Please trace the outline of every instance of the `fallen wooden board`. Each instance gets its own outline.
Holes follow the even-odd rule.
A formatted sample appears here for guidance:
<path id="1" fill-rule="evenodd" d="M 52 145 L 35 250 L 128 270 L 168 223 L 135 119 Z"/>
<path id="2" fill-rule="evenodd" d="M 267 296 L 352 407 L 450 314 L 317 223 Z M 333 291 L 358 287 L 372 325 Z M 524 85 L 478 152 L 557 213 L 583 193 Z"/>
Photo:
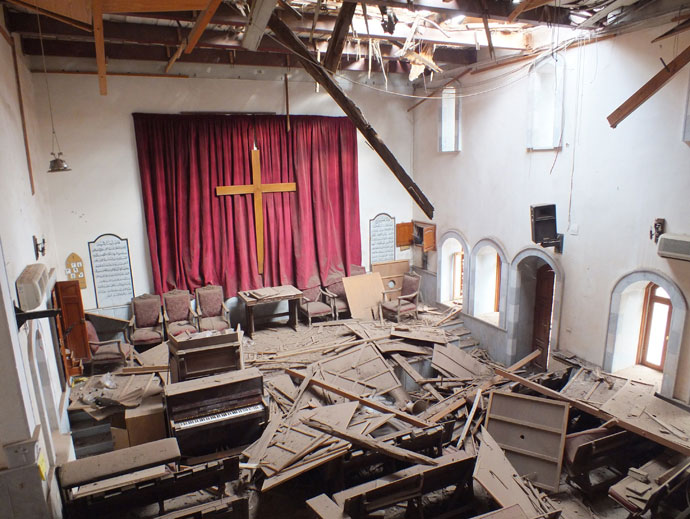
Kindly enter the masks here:
<path id="1" fill-rule="evenodd" d="M 529 518 L 522 509 L 519 505 L 516 504 L 511 506 L 502 508 L 473 518 L 471 519 L 529 519 Z"/>
<path id="2" fill-rule="evenodd" d="M 444 397 L 436 390 L 432 384 L 422 382 L 423 378 L 407 361 L 404 357 L 396 353 L 391 356 L 395 361 L 413 380 L 413 381 L 426 390 L 435 398 L 440 401 L 444 400 Z"/>
<path id="3" fill-rule="evenodd" d="M 454 346 L 444 346 L 437 344 L 434 348 L 432 360 L 432 367 L 439 368 L 441 372 L 447 372 L 456 377 L 463 377 L 476 378 L 491 375 L 493 371 L 489 367 L 483 364 L 459 348 Z"/>
<path id="4" fill-rule="evenodd" d="M 404 339 L 435 344 L 448 344 L 448 339 L 444 329 L 415 327 L 409 329 L 409 327 L 402 325 L 404 326 L 394 326 L 391 331 L 391 336 Z"/>
<path id="5" fill-rule="evenodd" d="M 342 508 L 333 501 L 325 494 L 321 494 L 306 501 L 307 505 L 314 514 L 320 519 L 350 519 L 350 516 L 347 515 Z"/>
<path id="6" fill-rule="evenodd" d="M 491 393 L 487 414 L 486 428 L 502 449 L 510 462 L 520 475 L 527 476 L 535 486 L 558 493 L 568 420 L 568 403 L 507 392 L 495 391 Z"/>
<path id="7" fill-rule="evenodd" d="M 375 272 L 361 275 L 342 278 L 349 309 L 352 317 L 367 320 L 378 318 L 379 304 L 382 300 L 384 288 L 382 279 L 379 273 Z"/>
<path id="8" fill-rule="evenodd" d="M 540 516 L 546 512 L 543 508 L 537 507 L 520 483 L 520 477 L 515 469 L 510 463 L 499 445 L 483 427 L 482 429 L 482 439 L 473 477 L 492 497 L 501 507 L 507 507 L 518 505 L 528 517 Z"/>
<path id="9" fill-rule="evenodd" d="M 381 342 L 377 343 L 378 348 L 383 354 L 400 353 L 405 353 L 413 355 L 431 355 L 433 351 L 432 347 L 418 346 L 397 341 L 393 342 Z"/>
<path id="10" fill-rule="evenodd" d="M 161 477 L 165 475 L 169 472 L 166 465 L 160 465 L 107 479 L 79 486 L 72 494 L 72 499 L 82 498 L 91 495 L 119 488 L 125 485 L 134 485 L 149 480 Z"/>
<path id="11" fill-rule="evenodd" d="M 577 399 L 585 401 L 589 404 L 599 408 L 605 403 L 623 387 L 627 379 L 602 372 L 598 372 L 585 368 L 579 368 L 560 392 L 560 393 L 570 398 Z"/>
<path id="12" fill-rule="evenodd" d="M 326 424 L 314 419 L 310 419 L 302 423 L 312 428 L 347 441 L 362 448 L 377 452 L 382 455 L 410 463 L 425 465 L 438 465 L 437 461 L 429 457 L 371 438 L 364 435 L 355 433 L 341 427 Z"/>
<path id="13" fill-rule="evenodd" d="M 613 419 L 614 417 L 608 413 L 593 406 L 579 400 L 572 399 L 548 388 L 502 369 L 497 368 L 496 373 L 510 380 L 517 382 L 546 396 L 559 400 L 565 401 L 569 403 L 574 407 L 606 421 Z M 672 436 L 660 434 L 658 428 L 651 430 L 646 429 L 637 421 L 632 421 L 615 416 L 615 424 L 620 427 L 685 455 L 690 457 L 690 446 L 684 443 L 680 443 Z"/>
<path id="14" fill-rule="evenodd" d="M 344 397 L 350 400 L 358 402 L 365 406 L 383 413 L 391 413 L 397 418 L 405 422 L 418 427 L 428 427 L 430 424 L 413 416 L 370 399 L 361 397 L 339 387 L 333 385 L 321 380 L 312 378 L 309 382 L 311 384 Z M 290 369 L 285 369 L 286 373 L 302 380 L 306 379 L 306 374 Z"/>

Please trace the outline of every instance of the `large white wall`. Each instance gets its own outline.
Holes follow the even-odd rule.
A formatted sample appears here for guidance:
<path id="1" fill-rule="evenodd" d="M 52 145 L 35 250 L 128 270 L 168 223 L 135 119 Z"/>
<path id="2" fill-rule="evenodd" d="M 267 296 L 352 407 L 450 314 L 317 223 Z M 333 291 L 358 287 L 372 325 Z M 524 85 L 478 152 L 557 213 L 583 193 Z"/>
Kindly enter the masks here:
<path id="1" fill-rule="evenodd" d="M 85 260 L 88 288 L 82 291 L 85 308 L 95 306 L 87 242 L 108 231 L 129 239 L 135 293 L 142 293 L 152 290 L 150 263 L 142 201 L 132 116 L 133 112 L 176 113 L 184 111 L 265 112 L 285 113 L 284 83 L 280 81 L 225 79 L 184 79 L 129 77 L 108 77 L 108 96 L 100 96 L 96 78 L 92 76 L 51 74 L 49 79 L 60 140 L 72 172 L 50 176 L 51 203 L 57 237 L 59 258 L 63 261 L 73 251 Z M 368 220 L 380 212 L 387 212 L 399 221 L 409 221 L 412 216 L 412 200 L 360 134 L 358 140 L 360 208 L 363 263 L 369 264 Z M 391 99 L 362 86 L 345 84 L 348 92 L 403 165 L 412 173 L 412 115 L 406 113 L 406 102 Z M 295 114 L 342 116 L 342 112 L 325 92 L 315 93 L 314 81 L 291 81 L 290 86 L 290 113 Z M 35 82 L 40 92 L 43 74 L 35 74 Z M 40 113 L 41 124 L 47 124 L 48 114 L 44 111 Z"/>
<path id="2" fill-rule="evenodd" d="M 650 41 L 669 27 L 637 32 L 565 52 L 566 64 L 564 144 L 560 151 L 527 152 L 526 147 L 528 112 L 528 78 L 503 77 L 471 89 L 467 86 L 490 78 L 489 74 L 506 74 L 506 69 L 465 77 L 467 91 L 477 92 L 480 88 L 492 91 L 463 99 L 463 152 L 443 154 L 437 152 L 438 105 L 430 101 L 415 109 L 415 178 L 437 209 L 435 218 L 440 236 L 448 229 L 459 229 L 468 239 L 470 247 L 486 236 L 497 237 L 505 246 L 509 262 L 522 249 L 531 245 L 529 205 L 541 203 L 557 203 L 559 232 L 565 233 L 564 254 L 555 256 L 565 275 L 559 346 L 599 365 L 603 362 L 611 291 L 620 276 L 640 268 L 656 269 L 669 275 L 690 299 L 690 263 L 659 258 L 647 232 L 655 217 L 664 217 L 667 222 L 667 232 L 690 234 L 690 147 L 681 140 L 689 71 L 684 70 L 615 129 L 609 127 L 606 117 L 660 69 L 660 56 L 668 64 L 676 53 L 690 45 L 690 34 L 651 45 Z M 675 393 L 687 400 L 690 390 L 690 326 L 686 327 Z"/>

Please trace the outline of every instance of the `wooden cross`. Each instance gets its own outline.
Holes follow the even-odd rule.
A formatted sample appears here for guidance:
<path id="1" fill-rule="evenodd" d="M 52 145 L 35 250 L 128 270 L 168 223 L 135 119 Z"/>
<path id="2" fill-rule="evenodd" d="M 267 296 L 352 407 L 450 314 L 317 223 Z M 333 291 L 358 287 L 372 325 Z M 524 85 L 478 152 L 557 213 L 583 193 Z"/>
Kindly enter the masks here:
<path id="1" fill-rule="evenodd" d="M 259 150 L 255 149 L 251 151 L 252 173 L 252 184 L 248 185 L 220 186 L 215 187 L 217 196 L 228 195 L 249 194 L 253 195 L 255 226 L 258 268 L 260 274 L 262 274 L 264 269 L 264 231 L 263 208 L 263 193 L 286 192 L 292 192 L 296 191 L 296 183 L 280 183 L 262 184 L 261 179 L 260 156 Z"/>

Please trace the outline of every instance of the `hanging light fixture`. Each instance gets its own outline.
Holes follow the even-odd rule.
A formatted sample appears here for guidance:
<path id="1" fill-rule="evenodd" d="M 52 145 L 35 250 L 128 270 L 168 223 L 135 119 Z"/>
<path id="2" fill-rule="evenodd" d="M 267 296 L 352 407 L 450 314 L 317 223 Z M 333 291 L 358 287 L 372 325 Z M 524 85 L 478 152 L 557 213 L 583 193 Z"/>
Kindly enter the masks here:
<path id="1" fill-rule="evenodd" d="M 39 17 L 38 9 L 36 13 L 39 32 L 39 36 L 44 74 L 50 117 L 52 133 L 51 152 L 53 159 L 50 160 L 48 172 L 51 173 L 56 172 L 71 171 L 71 170 L 66 162 L 62 157 L 63 153 L 62 154 L 55 129 L 52 105 L 48 81 L 48 76 L 46 64 L 44 47 L 42 35 L 40 15 Z M 57 154 L 54 152 L 57 145 Z"/>

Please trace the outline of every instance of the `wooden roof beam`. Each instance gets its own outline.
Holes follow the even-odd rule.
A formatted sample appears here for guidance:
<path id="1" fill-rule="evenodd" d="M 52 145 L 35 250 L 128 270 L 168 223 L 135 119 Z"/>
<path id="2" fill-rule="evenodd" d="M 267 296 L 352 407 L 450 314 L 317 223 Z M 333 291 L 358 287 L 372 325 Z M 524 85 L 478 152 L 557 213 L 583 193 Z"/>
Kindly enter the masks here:
<path id="1" fill-rule="evenodd" d="M 104 34 L 103 23 L 102 0 L 93 0 L 92 8 L 93 18 L 93 29 L 97 67 L 98 73 L 99 90 L 101 95 L 107 95 L 106 60 Z"/>
<path id="2" fill-rule="evenodd" d="M 629 115 L 651 97 L 659 90 L 678 72 L 686 65 L 690 62 L 690 46 L 679 54 L 651 79 L 606 118 L 613 129 Z"/>
<path id="3" fill-rule="evenodd" d="M 242 43 L 242 47 L 248 50 L 255 51 L 257 50 L 264 34 L 269 19 L 276 6 L 277 0 L 253 0 L 250 12 L 249 24 L 247 25 Z"/>
<path id="4" fill-rule="evenodd" d="M 185 54 L 190 54 L 198 42 L 203 32 L 204 32 L 219 6 L 222 0 L 209 0 L 205 8 L 199 15 L 193 28 L 187 38 L 187 43 L 184 50 Z"/>
<path id="5" fill-rule="evenodd" d="M 313 58 L 304 44 L 280 18 L 273 13 L 267 26 L 273 31 L 278 40 L 291 50 L 305 69 L 329 94 L 353 123 L 393 173 L 428 218 L 433 218 L 434 207 L 388 148 L 354 102 L 349 98 L 321 64 Z"/>
<path id="6" fill-rule="evenodd" d="M 339 12 L 331 38 L 329 42 L 328 47 L 324 61 L 325 68 L 331 72 L 335 72 L 343 52 L 349 30 L 357 5 L 356 3 L 343 3 Z"/>

